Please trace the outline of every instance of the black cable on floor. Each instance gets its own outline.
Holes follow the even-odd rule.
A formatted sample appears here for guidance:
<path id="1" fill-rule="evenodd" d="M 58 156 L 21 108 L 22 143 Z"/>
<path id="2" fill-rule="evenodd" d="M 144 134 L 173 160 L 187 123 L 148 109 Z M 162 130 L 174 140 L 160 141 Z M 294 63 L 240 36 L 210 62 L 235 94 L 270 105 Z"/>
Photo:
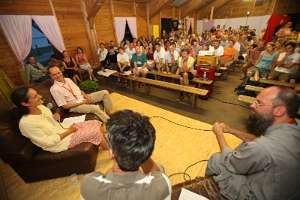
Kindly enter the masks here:
<path id="1" fill-rule="evenodd" d="M 207 162 L 209 160 L 201 160 L 199 161 L 198 161 L 190 165 L 185 169 L 183 173 L 184 173 L 184 179 L 186 182 L 185 175 L 185 174 L 189 174 L 187 172 L 189 168 L 190 168 L 196 165 L 197 164 L 204 162 Z"/>
<path id="2" fill-rule="evenodd" d="M 176 125 L 180 126 L 194 130 L 205 131 L 212 131 L 212 129 L 203 129 L 192 127 L 185 125 L 174 122 L 166 118 L 159 116 L 152 116 L 149 118 L 160 118 L 165 120 Z"/>
<path id="3" fill-rule="evenodd" d="M 168 176 L 170 178 L 176 175 L 178 175 L 182 174 L 185 181 L 187 181 L 186 176 L 189 178 L 189 181 L 192 180 L 190 175 L 187 173 L 188 169 L 196 165 L 197 164 L 204 162 L 206 162 L 209 160 L 202 160 L 198 161 L 188 166 L 184 171 L 185 172 L 179 172 L 171 174 Z"/>
<path id="4" fill-rule="evenodd" d="M 177 175 L 183 174 L 184 176 L 183 175 L 185 182 L 186 180 L 185 176 L 188 176 L 190 181 L 191 180 L 192 180 L 191 176 L 189 174 L 181 172 L 177 172 L 179 173 L 174 173 L 168 176 L 169 179 L 174 176 Z"/>

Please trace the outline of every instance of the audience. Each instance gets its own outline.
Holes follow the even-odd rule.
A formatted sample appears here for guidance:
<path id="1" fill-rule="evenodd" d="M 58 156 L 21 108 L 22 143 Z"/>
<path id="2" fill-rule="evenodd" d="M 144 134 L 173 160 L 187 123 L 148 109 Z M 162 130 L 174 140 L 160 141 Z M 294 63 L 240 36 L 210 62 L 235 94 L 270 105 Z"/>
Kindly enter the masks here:
<path id="1" fill-rule="evenodd" d="M 153 56 L 155 64 L 156 70 L 161 71 L 163 71 L 165 67 L 165 51 L 163 47 L 162 48 L 161 44 L 157 43 L 155 45 L 155 50 Z"/>
<path id="2" fill-rule="evenodd" d="M 154 147 L 156 137 L 155 134 L 155 130 L 148 117 L 142 116 L 141 114 L 128 110 L 113 113 L 107 124 L 107 131 L 108 143 L 110 146 L 110 151 L 114 164 L 111 170 L 105 175 L 98 172 L 94 172 L 86 177 L 81 185 L 81 198 L 87 200 L 99 199 L 132 200 L 171 200 L 171 185 L 169 180 L 162 170 L 151 158 Z"/>
<path id="3" fill-rule="evenodd" d="M 289 42 L 285 45 L 285 52 L 280 53 L 283 54 L 284 54 L 282 59 L 277 61 L 275 69 L 271 73 L 269 78 L 272 79 L 278 79 L 286 82 L 290 80 L 292 78 L 296 78 L 295 76 L 299 67 L 300 63 L 300 54 L 295 52 L 296 44 L 297 43 Z"/>
<path id="4" fill-rule="evenodd" d="M 96 115 L 105 123 L 106 123 L 112 110 L 112 102 L 108 91 L 104 90 L 96 92 L 90 94 L 86 94 L 82 91 L 80 89 L 71 79 L 64 77 L 61 71 L 58 67 L 54 66 L 47 69 L 50 76 L 54 81 L 54 84 L 51 86 L 50 91 L 58 107 L 62 107 L 64 109 L 72 111 L 70 112 L 85 113 L 92 113 Z M 99 102 L 103 102 L 104 107 L 104 111 L 101 110 L 100 105 L 95 105 Z"/>
<path id="5" fill-rule="evenodd" d="M 136 48 L 136 52 L 132 57 L 133 67 L 134 65 L 133 71 L 135 76 L 139 76 L 146 77 L 148 71 L 147 64 L 147 58 L 145 54 L 143 52 L 143 47 L 138 47 L 140 48 Z"/>
<path id="6" fill-rule="evenodd" d="M 80 81 L 81 83 L 81 78 L 79 76 L 79 69 L 76 62 L 75 62 L 74 58 L 70 57 L 67 51 L 63 51 L 63 63 L 62 61 L 64 68 L 64 74 L 66 77 L 72 79 L 77 85 Z"/>
<path id="7" fill-rule="evenodd" d="M 97 54 L 99 58 L 100 67 L 103 68 L 105 67 L 105 60 L 108 53 L 108 50 L 105 48 L 104 43 L 100 43 L 99 46 L 99 48 L 97 50 Z"/>
<path id="8" fill-rule="evenodd" d="M 75 57 L 76 62 L 79 66 L 79 68 L 83 70 L 88 72 L 89 76 L 90 81 L 91 80 L 95 79 L 94 74 L 93 76 L 93 71 L 92 67 L 88 61 L 88 60 L 82 48 L 81 47 L 77 47 L 77 51 Z"/>
<path id="9" fill-rule="evenodd" d="M 180 84 L 185 85 L 189 85 L 189 81 L 191 81 L 194 77 L 196 73 L 196 72 L 194 69 L 194 58 L 188 55 L 188 49 L 183 49 L 179 58 L 178 64 L 178 68 L 176 74 L 179 74 L 180 76 Z"/>
<path id="10" fill-rule="evenodd" d="M 258 78 L 256 77 L 261 77 L 265 79 L 267 78 L 271 70 L 272 66 L 273 65 L 275 64 L 278 54 L 273 50 L 275 50 L 275 46 L 273 42 L 269 42 L 266 46 L 266 50 L 261 53 L 259 58 L 258 59 L 254 69 L 251 71 L 251 75 L 254 75 L 257 80 Z"/>
<path id="11" fill-rule="evenodd" d="M 28 62 L 25 66 L 26 82 L 29 84 L 34 83 L 38 83 L 50 78 L 46 75 L 47 70 L 43 65 L 36 61 L 36 58 L 33 56 L 29 56 L 28 58 Z"/>
<path id="12" fill-rule="evenodd" d="M 129 71 L 130 69 L 130 62 L 128 54 L 124 52 L 124 51 L 123 47 L 119 47 L 119 53 L 117 55 L 117 67 L 118 65 L 117 71 L 121 72 L 122 73 L 126 71 Z"/>

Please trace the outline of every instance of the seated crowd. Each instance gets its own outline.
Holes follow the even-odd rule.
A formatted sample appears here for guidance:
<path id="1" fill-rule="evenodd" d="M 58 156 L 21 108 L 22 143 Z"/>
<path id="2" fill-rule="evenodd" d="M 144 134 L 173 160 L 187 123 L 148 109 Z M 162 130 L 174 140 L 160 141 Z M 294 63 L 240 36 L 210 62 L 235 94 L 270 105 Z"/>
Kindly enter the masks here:
<path id="1" fill-rule="evenodd" d="M 54 81 L 50 91 L 58 107 L 78 113 L 94 113 L 100 120 L 90 120 L 70 126 L 60 124 L 60 116 L 44 106 L 42 98 L 36 90 L 29 86 L 18 88 L 12 93 L 11 98 L 21 114 L 19 125 L 21 133 L 36 145 L 47 151 L 54 152 L 59 152 L 67 150 L 83 142 L 89 142 L 99 146 L 105 150 L 109 150 L 114 164 L 111 170 L 106 174 L 96 172 L 86 176 L 81 186 L 81 198 L 86 200 L 93 199 L 143 199 L 156 200 L 171 199 L 171 184 L 162 167 L 153 161 L 151 157 L 155 144 L 155 130 L 148 117 L 129 110 L 114 112 L 111 98 L 107 90 L 98 91 L 90 94 L 81 91 L 77 85 L 83 78 L 83 73 L 86 72 L 90 80 L 95 79 L 95 70 L 89 62 L 82 48 L 78 47 L 74 58 L 64 50 L 62 60 L 53 57 L 50 62 L 48 68 L 43 67 L 34 57 L 30 56 L 25 67 L 27 79 L 30 83 L 38 83 L 50 78 Z M 299 96 L 291 89 L 276 87 L 272 87 L 262 90 L 251 107 L 251 111 L 247 124 L 248 133 L 240 131 L 218 122 L 213 125 L 212 130 L 215 135 L 221 151 L 212 155 L 209 159 L 205 175 L 218 186 L 219 191 L 217 195 L 218 199 L 299 199 L 300 170 L 300 121 L 295 117 L 300 105 Z M 195 61 L 200 51 L 211 51 L 217 58 L 217 67 L 224 67 L 229 68 L 235 66 L 241 67 L 245 76 L 250 76 L 277 79 L 284 81 L 299 81 L 299 69 L 300 59 L 299 48 L 295 42 L 287 40 L 282 30 L 275 36 L 274 41 L 266 44 L 255 34 L 255 30 L 243 30 L 223 29 L 219 27 L 205 32 L 201 35 L 188 35 L 174 31 L 163 38 L 152 38 L 148 40 L 142 37 L 131 42 L 125 40 L 118 46 L 112 42 L 108 44 L 100 43 L 97 52 L 99 64 L 102 69 L 111 69 L 121 72 L 132 71 L 135 76 L 146 76 L 148 71 L 155 70 L 179 75 L 181 84 L 186 85 L 196 76 Z M 242 143 L 236 149 L 231 149 L 225 140 L 224 133 L 229 133 L 241 139 Z M 103 102 L 103 109 L 96 103 Z"/>

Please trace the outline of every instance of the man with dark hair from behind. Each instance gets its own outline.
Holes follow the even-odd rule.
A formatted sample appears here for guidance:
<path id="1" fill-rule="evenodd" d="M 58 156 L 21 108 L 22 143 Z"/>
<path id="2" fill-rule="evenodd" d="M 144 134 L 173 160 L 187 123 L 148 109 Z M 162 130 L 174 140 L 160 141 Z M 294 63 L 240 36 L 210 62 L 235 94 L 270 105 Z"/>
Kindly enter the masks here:
<path id="1" fill-rule="evenodd" d="M 287 88 L 273 87 L 264 89 L 256 98 L 256 100 L 251 106 L 251 111 L 247 124 L 248 131 L 255 134 L 256 136 L 239 131 L 230 127 L 223 123 L 215 123 L 213 129 L 222 152 L 213 155 L 209 160 L 206 172 L 206 176 L 212 176 L 214 180 L 218 185 L 220 190 L 221 199 L 227 199 L 231 200 L 236 199 L 267 200 L 300 199 L 300 120 L 295 118 L 300 104 L 299 96 L 292 90 Z M 231 149 L 226 142 L 224 136 L 225 132 L 236 136 L 245 142 L 234 149 Z"/>
<path id="2" fill-rule="evenodd" d="M 142 116 L 141 114 L 128 110 L 113 113 L 107 123 L 107 128 L 108 142 L 111 148 L 111 153 L 114 163 L 114 165 L 110 172 L 104 175 L 98 172 L 92 173 L 85 178 L 81 186 L 81 198 L 85 200 L 103 199 L 108 200 L 165 200 L 170 199 L 171 189 L 170 183 L 168 178 L 151 158 L 154 147 L 155 139 L 155 130 L 148 117 Z M 140 166 L 143 172 L 139 170 Z"/>

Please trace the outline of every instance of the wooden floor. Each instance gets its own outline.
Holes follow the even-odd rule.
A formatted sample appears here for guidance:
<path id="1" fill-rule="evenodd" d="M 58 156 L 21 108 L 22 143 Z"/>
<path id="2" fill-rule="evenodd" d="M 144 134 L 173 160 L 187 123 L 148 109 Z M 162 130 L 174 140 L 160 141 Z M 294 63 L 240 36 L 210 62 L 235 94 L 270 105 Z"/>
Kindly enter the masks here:
<path id="1" fill-rule="evenodd" d="M 164 166 L 167 175 L 178 172 L 183 172 L 187 166 L 199 160 L 208 159 L 210 155 L 219 150 L 214 134 L 210 131 L 205 131 L 193 130 L 176 125 L 160 118 L 151 118 L 151 121 L 155 127 L 157 132 L 157 139 L 153 157 L 156 161 Z M 14 200 L 33 199 L 79 199 L 79 185 L 84 175 L 77 175 L 32 183 L 28 184 L 24 183 L 20 177 L 6 164 L 2 162 L 0 164 L 0 170 L 3 175 L 4 182 L 9 198 Z M 178 123 L 197 128 L 206 129 L 211 129 L 211 125 L 207 123 L 152 105 L 117 93 L 113 93 L 112 97 L 114 104 L 114 110 L 131 109 L 149 116 L 160 116 Z M 104 173 L 108 171 L 112 164 L 107 151 L 102 151 L 98 156 L 97 165 L 96 170 L 100 171 Z M 188 172 L 192 177 L 204 174 L 206 163 L 191 168 Z M 230 134 L 225 136 L 230 145 L 234 147 L 241 142 Z M 173 184 L 183 181 L 182 175 L 173 176 L 171 180 Z"/>

